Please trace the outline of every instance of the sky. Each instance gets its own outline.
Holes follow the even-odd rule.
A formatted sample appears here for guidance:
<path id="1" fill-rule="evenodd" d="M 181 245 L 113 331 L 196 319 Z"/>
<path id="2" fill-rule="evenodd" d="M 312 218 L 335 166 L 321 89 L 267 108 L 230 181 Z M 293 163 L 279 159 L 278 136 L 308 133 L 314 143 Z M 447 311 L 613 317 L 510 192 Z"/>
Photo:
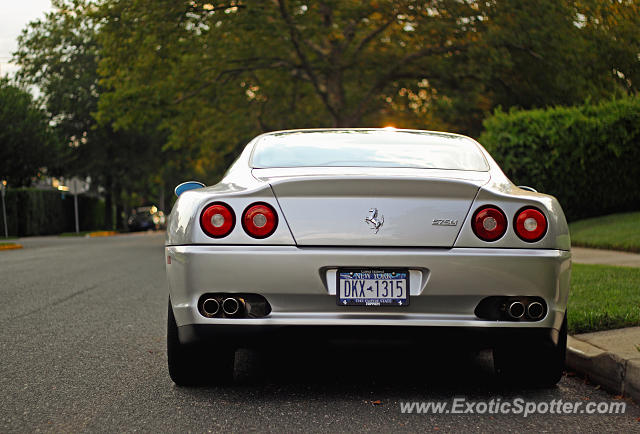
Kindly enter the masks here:
<path id="1" fill-rule="evenodd" d="M 17 67 L 9 63 L 11 57 L 11 53 L 17 49 L 17 38 L 20 34 L 23 28 L 31 21 L 44 17 L 45 12 L 51 11 L 51 4 L 50 0 L 0 0 L 0 76 L 11 75 L 16 71 Z"/>

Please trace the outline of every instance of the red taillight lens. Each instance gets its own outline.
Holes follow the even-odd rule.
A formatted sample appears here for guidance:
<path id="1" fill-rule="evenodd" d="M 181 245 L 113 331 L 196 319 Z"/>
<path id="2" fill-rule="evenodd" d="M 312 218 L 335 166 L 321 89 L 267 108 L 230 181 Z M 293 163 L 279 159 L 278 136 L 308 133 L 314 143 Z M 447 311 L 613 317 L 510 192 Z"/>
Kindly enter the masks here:
<path id="1" fill-rule="evenodd" d="M 265 238 L 271 235 L 276 229 L 278 222 L 278 218 L 274 209 L 269 205 L 265 203 L 257 203 L 251 205 L 244 211 L 242 221 L 243 226 L 248 235 L 255 238 Z"/>
<path id="2" fill-rule="evenodd" d="M 227 236 L 232 230 L 235 224 L 235 216 L 232 209 L 227 204 L 219 202 L 208 205 L 201 214 L 200 221 L 201 227 L 208 236 L 215 238 L 221 238 Z"/>
<path id="3" fill-rule="evenodd" d="M 474 233 L 481 239 L 485 241 L 495 241 L 502 237 L 506 231 L 507 227 L 507 220 L 505 215 L 499 208 L 492 206 L 487 206 L 476 211 L 473 217 L 472 224 Z"/>
<path id="4" fill-rule="evenodd" d="M 517 235 L 523 240 L 529 242 L 534 242 L 543 238 L 547 229 L 547 220 L 543 213 L 534 208 L 526 208 L 516 213 L 515 226 Z"/>

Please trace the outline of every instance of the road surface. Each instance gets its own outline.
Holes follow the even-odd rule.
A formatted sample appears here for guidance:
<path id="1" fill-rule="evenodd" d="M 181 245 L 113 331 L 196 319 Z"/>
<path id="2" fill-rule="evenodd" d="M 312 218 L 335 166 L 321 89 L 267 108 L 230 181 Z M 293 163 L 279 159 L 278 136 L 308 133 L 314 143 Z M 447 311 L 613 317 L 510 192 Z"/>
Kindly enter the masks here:
<path id="1" fill-rule="evenodd" d="M 0 432 L 45 431 L 67 432 L 88 431 L 202 432 L 219 430 L 288 432 L 349 431 L 566 431 L 639 431 L 640 409 L 628 400 L 625 414 L 614 415 L 500 414 L 402 414 L 400 402 L 441 400 L 451 405 L 454 397 L 472 402 L 521 399 L 534 402 L 616 402 L 620 400 L 575 376 L 566 376 L 556 388 L 539 390 L 520 390 L 497 387 L 488 354 L 452 354 L 429 348 L 417 356 L 410 349 L 396 348 L 377 351 L 342 345 L 313 352 L 301 351 L 294 341 L 286 353 L 242 350 L 237 355 L 235 385 L 217 388 L 179 388 L 170 381 L 166 368 L 165 341 L 167 294 L 165 283 L 162 234 L 147 233 L 103 238 L 69 238 L 47 237 L 23 239 L 24 249 L 0 252 L 0 391 Z"/>

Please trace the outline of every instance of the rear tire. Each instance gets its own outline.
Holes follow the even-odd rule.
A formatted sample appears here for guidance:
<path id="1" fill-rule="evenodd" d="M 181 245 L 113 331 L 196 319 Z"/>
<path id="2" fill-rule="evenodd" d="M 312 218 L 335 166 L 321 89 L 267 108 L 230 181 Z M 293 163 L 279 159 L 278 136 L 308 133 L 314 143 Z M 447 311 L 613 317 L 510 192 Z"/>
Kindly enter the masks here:
<path id="1" fill-rule="evenodd" d="M 518 343 L 514 345 L 496 347 L 493 351 L 494 365 L 496 373 L 502 381 L 510 385 L 533 387 L 551 387 L 557 384 L 561 379 L 565 362 L 567 338 L 567 317 L 565 312 L 564 320 L 559 332 L 558 343 L 557 347 L 547 341 Z"/>
<path id="2" fill-rule="evenodd" d="M 169 375 L 174 383 L 179 386 L 213 385 L 228 384 L 233 380 L 233 370 L 235 355 L 235 349 L 228 345 L 222 345 L 215 342 L 208 344 L 184 344 L 179 341 L 177 326 L 170 300 L 168 305 L 167 336 L 167 354 Z"/>

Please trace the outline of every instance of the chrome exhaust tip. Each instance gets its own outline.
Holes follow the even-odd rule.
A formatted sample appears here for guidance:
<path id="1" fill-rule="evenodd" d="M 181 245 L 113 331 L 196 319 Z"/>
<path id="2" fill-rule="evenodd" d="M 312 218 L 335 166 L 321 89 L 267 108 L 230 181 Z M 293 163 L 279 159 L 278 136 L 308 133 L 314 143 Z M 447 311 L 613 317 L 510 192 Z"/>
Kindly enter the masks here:
<path id="1" fill-rule="evenodd" d="M 240 309 L 240 303 L 237 299 L 229 297 L 229 298 L 224 299 L 222 306 L 223 311 L 225 314 L 230 316 L 238 313 Z"/>
<path id="2" fill-rule="evenodd" d="M 525 308 L 524 304 L 519 301 L 513 301 L 509 306 L 507 310 L 508 315 L 513 319 L 519 319 L 523 317 L 525 313 Z"/>
<path id="3" fill-rule="evenodd" d="M 527 313 L 528 317 L 534 320 L 538 320 L 542 317 L 544 313 L 544 309 L 543 305 L 539 302 L 534 301 L 527 306 Z"/>
<path id="4" fill-rule="evenodd" d="M 203 301 L 202 308 L 203 313 L 208 317 L 212 317 L 214 316 L 219 312 L 220 308 L 219 302 L 214 298 L 208 298 Z"/>

